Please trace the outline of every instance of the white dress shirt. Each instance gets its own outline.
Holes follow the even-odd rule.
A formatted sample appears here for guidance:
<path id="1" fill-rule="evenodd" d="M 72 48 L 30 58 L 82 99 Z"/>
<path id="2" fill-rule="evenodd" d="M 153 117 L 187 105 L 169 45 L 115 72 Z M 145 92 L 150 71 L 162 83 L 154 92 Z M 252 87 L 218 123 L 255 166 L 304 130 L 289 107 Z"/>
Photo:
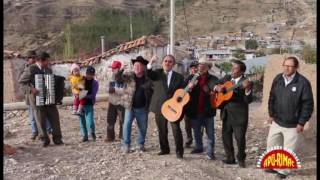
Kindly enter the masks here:
<path id="1" fill-rule="evenodd" d="M 285 86 L 286 86 L 293 80 L 295 75 L 296 75 L 296 72 L 290 76 L 287 76 L 283 74 L 284 75 L 282 75 L 285 81 Z"/>
<path id="2" fill-rule="evenodd" d="M 171 70 L 165 74 L 167 74 L 167 86 L 169 87 L 172 75 L 172 72 L 174 71 Z M 148 70 L 152 69 L 152 64 L 150 63 L 147 64 L 147 68 Z"/>
<path id="3" fill-rule="evenodd" d="M 242 77 L 242 76 L 239 77 L 234 79 L 233 77 L 231 80 L 232 82 L 233 80 L 236 85 Z M 251 92 L 251 90 L 247 91 L 249 92 L 244 92 L 246 93 L 244 94 L 248 96 Z"/>

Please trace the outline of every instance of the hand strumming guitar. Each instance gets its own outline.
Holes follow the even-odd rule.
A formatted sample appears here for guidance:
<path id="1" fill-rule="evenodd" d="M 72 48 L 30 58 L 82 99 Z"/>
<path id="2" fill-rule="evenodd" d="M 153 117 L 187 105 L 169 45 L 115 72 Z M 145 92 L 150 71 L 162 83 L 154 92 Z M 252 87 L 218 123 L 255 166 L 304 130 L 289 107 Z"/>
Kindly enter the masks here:
<path id="1" fill-rule="evenodd" d="M 252 82 L 246 79 L 246 81 L 245 79 L 242 83 L 242 85 L 245 90 L 245 92 L 247 92 L 251 91 L 252 86 Z"/>
<path id="2" fill-rule="evenodd" d="M 226 88 L 219 84 L 220 85 L 216 85 L 214 88 L 214 91 L 219 92 L 217 93 L 226 92 Z"/>

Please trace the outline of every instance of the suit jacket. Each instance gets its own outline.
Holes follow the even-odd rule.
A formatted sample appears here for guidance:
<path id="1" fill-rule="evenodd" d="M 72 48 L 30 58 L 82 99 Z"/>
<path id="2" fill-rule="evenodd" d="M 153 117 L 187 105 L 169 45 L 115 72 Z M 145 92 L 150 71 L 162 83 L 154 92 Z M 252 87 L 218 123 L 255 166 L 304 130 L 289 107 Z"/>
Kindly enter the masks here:
<path id="1" fill-rule="evenodd" d="M 234 90 L 233 97 L 232 95 L 231 99 L 225 102 L 221 105 L 221 119 L 226 122 L 226 121 L 231 124 L 234 125 L 247 125 L 248 121 L 248 113 L 249 111 L 248 106 L 252 101 L 252 91 L 249 95 L 245 95 L 245 89 L 241 86 Z M 221 84 L 227 81 L 231 81 L 231 75 L 226 75 L 225 77 L 219 80 L 217 84 Z M 242 76 L 238 83 L 241 83 L 245 78 L 246 77 Z"/>
<path id="2" fill-rule="evenodd" d="M 35 74 L 52 74 L 52 70 L 49 68 L 48 67 L 43 70 L 40 69 L 37 65 L 38 64 L 33 64 L 24 70 L 19 79 L 18 83 L 21 85 L 24 92 L 28 94 L 28 101 L 32 108 L 36 108 L 35 102 L 35 95 L 31 92 L 31 88 L 34 87 L 35 87 Z"/>
<path id="3" fill-rule="evenodd" d="M 199 83 L 191 90 L 190 95 L 190 100 L 185 107 L 185 115 L 191 118 L 195 118 L 198 114 L 197 109 L 200 92 L 201 91 Z M 204 98 L 204 109 L 205 107 L 204 113 L 205 117 L 212 117 L 216 115 L 216 109 L 212 108 L 210 101 L 210 96 L 209 92 L 206 92 Z M 218 80 L 218 78 L 208 73 L 206 75 L 207 79 L 207 83 L 206 83 L 209 88 L 209 89 L 213 89 L 213 88 Z M 194 75 L 190 75 L 186 78 L 185 83 L 187 85 Z"/>
<path id="4" fill-rule="evenodd" d="M 184 79 L 182 75 L 174 71 L 173 70 L 170 82 L 169 87 L 167 85 L 167 78 L 165 74 L 163 69 L 159 69 L 155 70 L 147 70 L 147 76 L 151 79 L 153 87 L 153 93 L 150 105 L 150 111 L 155 112 L 153 113 L 157 114 L 161 113 L 161 107 L 164 102 L 172 97 L 174 93 L 177 89 L 185 87 L 184 86 Z"/>

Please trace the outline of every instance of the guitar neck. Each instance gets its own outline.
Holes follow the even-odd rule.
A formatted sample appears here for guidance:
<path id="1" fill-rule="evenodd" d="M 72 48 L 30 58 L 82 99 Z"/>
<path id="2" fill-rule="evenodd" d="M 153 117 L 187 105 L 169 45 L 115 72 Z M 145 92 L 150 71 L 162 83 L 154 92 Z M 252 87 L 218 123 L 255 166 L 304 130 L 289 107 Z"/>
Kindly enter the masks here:
<path id="1" fill-rule="evenodd" d="M 242 80 L 236 84 L 228 88 L 227 87 L 227 92 L 233 90 L 234 90 L 239 87 L 242 86 L 242 82 L 248 79 L 250 80 L 248 81 L 253 81 L 251 82 L 258 81 L 259 80 L 259 76 L 258 78 L 254 78 L 253 76 L 253 78 L 249 76 L 250 77 L 244 77 L 246 78 Z"/>
<path id="2" fill-rule="evenodd" d="M 190 83 L 194 83 L 197 79 L 199 76 L 199 74 L 195 74 L 190 81 Z M 189 93 L 190 87 L 189 89 L 188 84 L 184 89 L 184 94 L 182 95 L 185 95 L 188 91 Z"/>

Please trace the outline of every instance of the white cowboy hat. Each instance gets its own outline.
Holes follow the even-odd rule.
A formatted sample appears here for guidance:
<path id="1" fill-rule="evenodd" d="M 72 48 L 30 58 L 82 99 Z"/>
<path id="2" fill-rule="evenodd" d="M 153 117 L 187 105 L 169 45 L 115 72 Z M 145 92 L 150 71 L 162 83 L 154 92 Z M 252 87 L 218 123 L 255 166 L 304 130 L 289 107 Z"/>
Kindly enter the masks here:
<path id="1" fill-rule="evenodd" d="M 204 64 L 208 65 L 209 69 L 212 67 L 212 62 L 209 61 L 209 59 L 208 61 L 206 57 L 203 57 L 199 58 L 198 64 L 199 63 L 200 64 Z"/>

